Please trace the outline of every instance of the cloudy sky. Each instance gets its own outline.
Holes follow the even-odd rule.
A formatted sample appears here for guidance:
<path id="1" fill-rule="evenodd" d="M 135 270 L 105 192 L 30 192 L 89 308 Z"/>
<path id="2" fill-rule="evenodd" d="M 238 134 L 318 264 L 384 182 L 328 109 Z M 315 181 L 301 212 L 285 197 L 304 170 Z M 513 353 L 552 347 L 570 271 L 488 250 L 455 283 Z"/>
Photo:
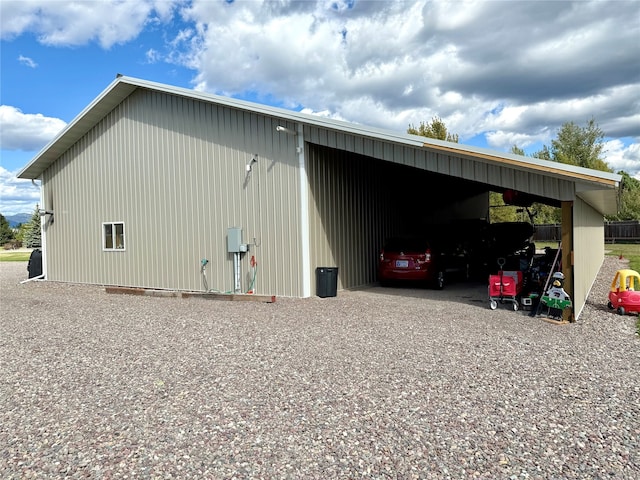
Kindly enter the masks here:
<path id="1" fill-rule="evenodd" d="M 0 0 L 1 61 L 0 92 L 0 214 L 32 213 L 40 192 L 30 181 L 16 181 L 15 174 L 119 74 L 240 98 L 401 132 L 439 116 L 451 132 L 459 135 L 460 143 L 507 151 L 515 144 L 531 154 L 555 138 L 560 126 L 568 121 L 584 127 L 592 117 L 605 134 L 605 160 L 615 172 L 623 170 L 640 179 L 640 1 L 397 1 L 335 0 L 324 1 L 116 0 Z"/>

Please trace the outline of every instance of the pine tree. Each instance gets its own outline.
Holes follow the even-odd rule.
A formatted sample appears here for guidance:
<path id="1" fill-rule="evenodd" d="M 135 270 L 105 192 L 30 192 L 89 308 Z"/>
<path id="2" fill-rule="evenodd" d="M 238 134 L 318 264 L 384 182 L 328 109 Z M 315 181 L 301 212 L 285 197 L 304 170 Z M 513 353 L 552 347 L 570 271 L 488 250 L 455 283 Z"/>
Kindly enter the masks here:
<path id="1" fill-rule="evenodd" d="M 4 245 L 10 242 L 14 239 L 14 233 L 4 215 L 0 214 L 0 245 Z"/>
<path id="2" fill-rule="evenodd" d="M 37 204 L 35 210 L 29 222 L 25 231 L 24 238 L 24 243 L 25 247 L 30 248 L 37 248 L 41 247 L 41 219 L 38 206 Z"/>

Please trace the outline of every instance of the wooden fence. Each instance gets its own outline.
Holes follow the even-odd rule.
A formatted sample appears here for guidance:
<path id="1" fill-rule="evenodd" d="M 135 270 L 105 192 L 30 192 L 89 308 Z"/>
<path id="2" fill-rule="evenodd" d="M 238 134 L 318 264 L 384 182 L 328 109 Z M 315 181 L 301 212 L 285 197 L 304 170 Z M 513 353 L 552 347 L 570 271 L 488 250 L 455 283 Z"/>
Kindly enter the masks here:
<path id="1" fill-rule="evenodd" d="M 605 222 L 605 243 L 640 243 L 640 221 L 634 221 Z M 541 224 L 535 226 L 534 241 L 550 242 L 561 240 L 561 228 L 560 224 Z"/>

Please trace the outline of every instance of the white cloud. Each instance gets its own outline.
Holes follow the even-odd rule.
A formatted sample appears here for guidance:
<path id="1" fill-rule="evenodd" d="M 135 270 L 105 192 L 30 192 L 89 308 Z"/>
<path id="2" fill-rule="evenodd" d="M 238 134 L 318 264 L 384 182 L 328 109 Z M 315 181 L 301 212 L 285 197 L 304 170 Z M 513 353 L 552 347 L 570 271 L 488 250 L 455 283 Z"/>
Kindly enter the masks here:
<path id="1" fill-rule="evenodd" d="M 161 56 L 159 52 L 156 50 L 152 48 L 153 49 L 148 49 L 145 54 L 146 59 L 148 63 L 156 63 L 161 60 Z"/>
<path id="2" fill-rule="evenodd" d="M 41 114 L 25 114 L 17 108 L 6 105 L 0 105 L 0 148 L 4 150 L 11 150 L 34 151 L 41 149 L 61 131 L 66 125 L 65 121 L 55 118 L 46 117 Z"/>
<path id="3" fill-rule="evenodd" d="M 39 186 L 34 186 L 31 180 L 17 179 L 14 172 L 9 172 L 0 165 L 0 213 L 6 216 L 21 213 L 32 213 L 37 205 L 40 201 L 40 190 Z"/>
<path id="4" fill-rule="evenodd" d="M 31 68 L 33 68 L 37 67 L 37 63 L 34 62 L 31 58 L 20 55 L 18 58 L 19 63 L 20 63 Z"/>
<path id="5" fill-rule="evenodd" d="M 640 143 L 633 143 L 627 146 L 619 139 L 614 139 L 604 143 L 603 153 L 607 160 L 608 165 L 616 172 L 623 170 L 631 176 L 634 176 L 640 180 Z"/>
<path id="6" fill-rule="evenodd" d="M 3 0 L 0 4 L 0 30 L 2 40 L 9 40 L 25 32 L 31 32 L 37 35 L 38 39 L 42 44 L 56 46 L 72 46 L 83 45 L 91 41 L 97 41 L 103 48 L 107 49 L 116 44 L 125 43 L 137 37 L 148 22 L 166 22 L 172 17 L 175 7 L 183 2 L 179 0 L 119 0 L 65 1 Z"/>

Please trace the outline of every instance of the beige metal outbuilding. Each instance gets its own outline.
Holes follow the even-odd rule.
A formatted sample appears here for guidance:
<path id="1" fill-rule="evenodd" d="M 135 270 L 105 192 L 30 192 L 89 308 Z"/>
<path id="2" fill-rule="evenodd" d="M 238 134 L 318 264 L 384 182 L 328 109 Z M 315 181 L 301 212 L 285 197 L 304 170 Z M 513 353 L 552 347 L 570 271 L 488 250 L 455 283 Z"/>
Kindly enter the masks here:
<path id="1" fill-rule="evenodd" d="M 47 279 L 56 281 L 195 291 L 249 291 L 281 296 L 306 297 L 315 294 L 316 267 L 338 267 L 338 290 L 374 284 L 377 253 L 384 238 L 401 231 L 408 222 L 437 222 L 451 218 L 487 218 L 489 190 L 514 189 L 563 208 L 563 266 L 578 315 L 604 258 L 604 215 L 617 212 L 618 175 L 372 128 L 142 80 L 120 75 L 20 172 L 17 177 L 41 180 L 42 208 L 54 214 L 43 214 L 43 269 Z M 232 240 L 248 252 L 230 253 Z"/>

